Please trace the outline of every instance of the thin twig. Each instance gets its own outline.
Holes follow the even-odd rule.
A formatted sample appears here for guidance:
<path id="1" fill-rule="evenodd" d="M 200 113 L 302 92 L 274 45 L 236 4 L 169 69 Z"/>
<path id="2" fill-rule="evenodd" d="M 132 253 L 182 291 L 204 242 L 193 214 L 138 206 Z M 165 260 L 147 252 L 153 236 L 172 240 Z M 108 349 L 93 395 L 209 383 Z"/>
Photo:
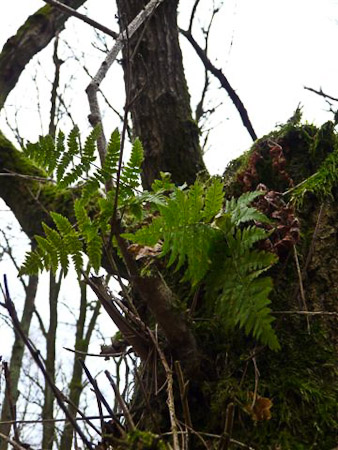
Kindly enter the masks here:
<path id="1" fill-rule="evenodd" d="M 228 404 L 226 411 L 226 417 L 225 422 L 224 431 L 219 442 L 218 449 L 219 450 L 228 450 L 231 441 L 231 437 L 233 425 L 234 415 L 234 402 L 233 404 L 232 402 Z"/>
<path id="2" fill-rule="evenodd" d="M 306 315 L 313 316 L 317 315 L 322 316 L 328 315 L 329 316 L 337 316 L 338 318 L 338 312 L 329 311 L 273 311 L 273 314 L 277 314 L 294 315 Z"/>
<path id="3" fill-rule="evenodd" d="M 234 89 L 233 89 L 228 80 L 223 73 L 222 70 L 218 69 L 213 65 L 208 57 L 204 51 L 195 40 L 192 35 L 188 30 L 179 29 L 180 33 L 187 38 L 187 39 L 191 44 L 200 58 L 207 70 L 211 72 L 220 82 L 222 87 L 225 89 L 240 115 L 242 122 L 244 126 L 248 131 L 253 141 L 257 140 L 257 136 L 250 120 L 246 109 L 244 105 Z"/>
<path id="4" fill-rule="evenodd" d="M 47 3 L 58 8 L 58 9 L 62 10 L 68 14 L 77 18 L 97 29 L 114 38 L 115 40 L 118 36 L 118 33 L 115 32 L 101 24 L 90 18 L 78 12 L 72 8 L 56 0 L 44 0 L 46 4 Z"/>
<path id="5" fill-rule="evenodd" d="M 17 450 L 27 450 L 25 449 L 27 448 L 23 447 L 13 440 L 7 436 L 0 432 L 0 437 L 4 439 L 10 444 L 11 444 L 14 449 Z"/>
<path id="6" fill-rule="evenodd" d="M 116 424 L 122 436 L 124 436 L 125 432 L 121 424 L 120 423 L 118 418 L 109 405 L 107 401 L 103 395 L 98 387 L 96 380 L 94 379 L 86 366 L 85 362 L 83 360 L 79 359 L 79 361 L 85 372 L 88 379 L 93 387 L 94 391 L 97 396 L 97 397 L 104 405 L 108 412 L 111 416 Z"/>
<path id="7" fill-rule="evenodd" d="M 185 382 L 184 379 L 183 373 L 180 362 L 179 361 L 175 361 L 175 367 L 178 380 L 179 384 L 180 395 L 182 404 L 183 411 L 185 422 L 188 427 L 192 428 L 192 423 L 191 419 L 190 410 L 187 397 L 189 381 Z"/>
<path id="8" fill-rule="evenodd" d="M 9 292 L 6 275 L 4 275 L 4 289 L 2 289 L 4 294 L 5 305 L 10 316 L 11 317 L 14 328 L 21 338 L 31 354 L 35 362 L 43 374 L 44 378 L 51 388 L 60 407 L 75 430 L 79 435 L 86 446 L 91 450 L 93 449 L 91 444 L 69 412 L 64 402 L 64 395 L 56 386 L 52 381 L 43 363 L 39 352 L 32 343 L 26 336 L 21 327 L 20 321 L 19 321 L 15 307 L 11 299 Z"/>
<path id="9" fill-rule="evenodd" d="M 136 429 L 135 424 L 133 420 L 129 410 L 120 393 L 115 383 L 108 370 L 105 370 L 104 372 L 110 383 L 114 391 L 116 399 L 120 406 L 120 407 L 124 414 L 127 423 L 130 429 L 130 430 L 134 431 Z"/>
<path id="10" fill-rule="evenodd" d="M 69 420 L 66 418 L 61 418 L 59 419 L 49 419 L 27 420 L 12 420 L 0 421 L 0 425 L 5 424 L 38 424 L 42 423 L 61 422 L 65 422 Z M 96 415 L 92 416 L 88 416 L 78 417 L 74 418 L 74 420 L 79 421 L 83 421 L 94 420 L 103 418 L 104 419 L 111 419 L 111 415 L 107 415 L 99 416 Z M 117 414 L 117 416 L 122 416 L 122 414 Z"/>
<path id="11" fill-rule="evenodd" d="M 177 422 L 175 410 L 175 406 L 173 390 L 173 375 L 172 371 L 169 366 L 164 354 L 161 349 L 158 343 L 150 329 L 149 330 L 149 334 L 154 344 L 166 374 L 167 384 L 167 395 L 168 393 L 167 403 L 169 412 L 171 427 L 173 438 L 173 450 L 179 450 L 178 432 L 177 427 Z"/>
<path id="12" fill-rule="evenodd" d="M 338 102 L 338 98 L 336 98 L 324 93 L 320 87 L 320 89 L 319 91 L 309 87 L 304 86 L 304 89 L 314 93 L 318 95 L 322 96 L 331 100 L 336 101 Z"/>
<path id="13" fill-rule="evenodd" d="M 299 283 L 299 288 L 303 307 L 306 312 L 308 310 L 305 295 L 303 283 L 303 279 L 301 271 L 296 247 L 295 244 L 293 247 L 294 255 Z M 310 335 L 310 325 L 308 316 L 306 316 L 307 326 L 308 332 Z"/>
<path id="14" fill-rule="evenodd" d="M 56 123 L 55 119 L 56 113 L 56 105 L 58 96 L 57 91 L 59 86 L 61 66 L 63 62 L 58 56 L 59 34 L 60 33 L 56 33 L 55 38 L 54 45 L 53 60 L 55 68 L 55 72 L 54 79 L 52 84 L 51 99 L 51 109 L 50 113 L 49 134 L 50 136 L 55 137 L 56 127 Z"/>
<path id="15" fill-rule="evenodd" d="M 93 353 L 88 353 L 83 351 L 72 349 L 66 347 L 62 347 L 66 350 L 73 353 L 83 356 L 88 357 L 86 356 L 93 357 L 98 357 L 102 358 L 117 357 L 121 356 L 125 353 L 124 352 L 116 353 L 103 353 L 99 354 Z"/>
<path id="16" fill-rule="evenodd" d="M 201 0 L 195 0 L 195 2 L 192 9 L 189 23 L 189 27 L 188 29 L 190 33 L 192 30 L 193 23 L 195 15 L 198 5 L 200 1 Z"/>

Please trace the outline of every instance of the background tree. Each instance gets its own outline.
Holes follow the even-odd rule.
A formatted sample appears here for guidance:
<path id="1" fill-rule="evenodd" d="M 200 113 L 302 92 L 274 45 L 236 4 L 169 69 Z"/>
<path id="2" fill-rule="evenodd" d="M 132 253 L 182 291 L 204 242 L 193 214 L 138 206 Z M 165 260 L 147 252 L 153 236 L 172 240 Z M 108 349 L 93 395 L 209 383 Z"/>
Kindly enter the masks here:
<path id="1" fill-rule="evenodd" d="M 225 174 L 228 196 L 255 189 L 258 183 L 263 183 L 268 187 L 260 208 L 278 220 L 279 228 L 269 243 L 281 259 L 274 271 L 273 309 L 278 312 L 277 331 L 283 349 L 277 356 L 240 332 L 228 333 L 215 317 L 210 318 L 204 305 L 208 286 L 203 285 L 191 296 L 187 287 L 179 282 L 181 274 L 174 275 L 164 268 L 146 277 L 130 254 L 120 233 L 115 208 L 112 217 L 113 231 L 123 257 L 118 264 L 131 284 L 136 312 L 128 302 L 131 294 L 124 293 L 128 308 L 116 298 L 119 310 L 113 308 L 109 292 L 98 278 L 86 278 L 89 284 L 130 345 L 143 362 L 133 402 L 127 407 L 121 398 L 119 404 L 125 419 L 123 425 L 129 434 L 128 442 L 153 438 L 149 435 L 136 434 L 135 428 L 160 434 L 171 428 L 174 448 L 217 445 L 219 449 L 245 445 L 242 441 L 265 448 L 321 446 L 328 449 L 336 444 L 335 422 L 337 385 L 334 380 L 334 356 L 331 341 L 337 342 L 332 322 L 338 316 L 330 300 L 336 289 L 335 281 L 329 276 L 336 261 L 332 244 L 337 234 L 336 215 L 325 205 L 330 193 L 334 199 L 335 177 L 326 157 L 334 158 L 337 139 L 331 124 L 319 130 L 312 126 L 301 126 L 296 118 L 266 139 L 257 142 L 249 155 L 233 163 Z M 123 61 L 126 84 L 125 118 L 131 111 L 135 135 L 139 135 L 145 147 L 145 157 L 142 174 L 144 187 L 148 189 L 160 171 L 170 171 L 175 184 L 192 183 L 204 167 L 198 142 L 198 127 L 193 121 L 181 59 L 176 22 L 176 2 L 164 1 L 143 23 L 141 28 L 132 36 L 126 36 Z M 2 137 L 0 151 L 3 172 L 11 171 L 26 177 L 17 177 L 14 185 L 10 177 L 0 177 L 1 194 L 29 237 L 42 233 L 41 221 L 53 226 L 47 211 L 56 211 L 74 222 L 73 203 L 76 188 L 60 191 L 50 184 L 38 182 L 46 175 Z M 24 66 L 20 53 L 12 48 L 26 49 L 24 55 L 32 55 L 41 49 L 33 37 L 37 29 L 46 44 L 62 28 L 66 15 L 65 11 L 55 14 L 54 6 L 49 6 L 30 18 L 25 26 L 31 33 L 19 33 L 3 48 L 4 100 Z M 308 202 L 306 197 L 299 213 L 303 218 L 304 239 L 297 251 L 299 227 L 293 206 L 286 205 L 277 192 L 293 191 L 295 184 L 299 199 L 305 192 L 304 187 L 319 200 Z M 120 27 L 123 31 L 146 3 L 118 2 Z M 146 341 L 143 329 L 137 336 L 134 313 L 150 328 L 159 325 L 160 340 Z M 116 276 L 115 256 L 108 241 L 102 265 Z M 167 382 L 169 411 L 165 408 L 165 399 L 152 384 L 153 378 Z M 125 430 L 105 429 L 104 446 L 119 436 L 125 439 Z M 180 442 L 178 438 L 179 416 L 184 423 L 185 436 L 192 432 L 196 437 Z M 149 345 L 158 355 L 158 360 L 148 365 Z M 204 60 L 207 70 L 219 75 L 225 86 L 229 86 L 208 60 Z M 270 420 L 271 397 L 275 403 L 276 419 Z M 315 173 L 316 185 L 301 182 Z M 302 318 L 312 315 L 319 317 L 313 325 Z M 177 361 L 174 380 L 170 365 L 171 358 Z M 6 75 L 7 61 L 15 72 L 14 76 Z M 91 123 L 102 121 L 92 110 Z M 205 432 L 217 435 L 213 444 L 211 436 L 204 437 Z M 150 445 L 161 447 L 162 443 L 156 439 Z M 115 427 L 119 428 L 119 422 L 112 412 Z M 147 407 L 147 414 L 140 415 L 141 407 Z M 210 408 L 213 414 L 206 418 L 205 410 Z M 75 9 L 80 5 L 75 2 L 67 2 Z M 185 35 L 191 40 L 191 27 Z M 311 269 L 311 280 L 305 279 Z M 9 293 L 6 306 L 10 309 Z M 295 308 L 298 297 L 301 305 Z"/>

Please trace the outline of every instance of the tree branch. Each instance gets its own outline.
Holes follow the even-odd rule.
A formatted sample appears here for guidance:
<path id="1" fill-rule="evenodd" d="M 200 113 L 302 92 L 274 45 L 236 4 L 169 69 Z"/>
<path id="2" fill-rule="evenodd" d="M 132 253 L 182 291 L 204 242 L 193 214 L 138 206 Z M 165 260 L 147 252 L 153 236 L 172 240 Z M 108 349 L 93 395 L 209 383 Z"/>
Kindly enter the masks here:
<path id="1" fill-rule="evenodd" d="M 57 32 L 61 31 L 66 21 L 69 17 L 69 14 L 64 12 L 53 6 L 46 5 L 28 18 L 24 24 L 19 29 L 16 34 L 9 39 L 4 46 L 0 55 L 0 110 L 3 107 L 8 95 L 12 91 L 25 67 L 32 57 L 48 45 Z M 87 0 L 65 0 L 65 3 L 75 9 L 79 8 Z"/>
<path id="2" fill-rule="evenodd" d="M 4 278 L 4 287 L 3 291 L 5 302 L 5 306 L 12 320 L 13 326 L 15 330 L 20 336 L 35 362 L 43 374 L 46 382 L 51 388 L 60 407 L 67 417 L 72 425 L 74 429 L 79 435 L 84 443 L 89 449 L 93 449 L 93 447 L 86 437 L 81 429 L 73 418 L 69 414 L 67 409 L 64 403 L 64 397 L 60 390 L 56 386 L 52 381 L 43 363 L 39 352 L 32 343 L 27 337 L 23 331 L 19 320 L 17 314 L 15 307 L 11 299 L 8 288 L 6 275 Z"/>
<path id="3" fill-rule="evenodd" d="M 193 47 L 203 63 L 206 69 L 209 71 L 220 81 L 221 85 L 226 91 L 233 102 L 241 117 L 244 126 L 248 131 L 253 141 L 257 140 L 257 136 L 254 130 L 246 109 L 240 98 L 232 87 L 227 79 L 221 70 L 216 68 L 211 62 L 203 50 L 195 40 L 190 32 L 182 29 L 179 29 L 180 33 L 187 38 Z"/>
<path id="4" fill-rule="evenodd" d="M 316 90 L 312 88 L 304 86 L 304 89 L 314 93 L 327 99 L 338 102 L 338 98 L 333 97 L 323 92 L 321 88 L 318 90 Z"/>
<path id="5" fill-rule="evenodd" d="M 44 0 L 46 4 L 47 3 L 65 12 L 68 16 L 73 16 L 79 19 L 95 28 L 112 37 L 115 39 L 118 37 L 118 33 L 115 32 L 101 24 L 90 18 L 78 12 L 74 9 L 56 0 Z"/>

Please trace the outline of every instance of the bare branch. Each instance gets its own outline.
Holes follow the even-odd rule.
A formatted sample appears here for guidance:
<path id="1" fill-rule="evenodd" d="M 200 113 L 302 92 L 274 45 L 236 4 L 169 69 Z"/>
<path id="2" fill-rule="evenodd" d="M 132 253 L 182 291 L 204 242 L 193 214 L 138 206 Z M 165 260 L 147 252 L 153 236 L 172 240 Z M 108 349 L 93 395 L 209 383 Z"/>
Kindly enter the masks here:
<path id="1" fill-rule="evenodd" d="M 27 63 L 31 60 L 33 56 L 46 47 L 58 31 L 61 31 L 69 15 L 50 5 L 46 5 L 31 16 L 26 21 L 13 37 L 8 40 L 4 46 L 0 55 L 0 108 L 1 110 L 9 94 L 15 86 Z M 79 8 L 86 0 L 67 0 L 67 4 L 72 6 L 75 9 Z"/>
<path id="2" fill-rule="evenodd" d="M 109 381 L 114 391 L 115 396 L 120 407 L 124 414 L 127 423 L 130 429 L 130 430 L 134 431 L 136 428 L 130 412 L 119 391 L 115 383 L 108 370 L 105 370 L 105 374 Z"/>
<path id="3" fill-rule="evenodd" d="M 74 9 L 56 0 L 44 0 L 46 4 L 47 3 L 58 8 L 59 9 L 67 13 L 68 15 L 73 16 L 79 19 L 95 28 L 116 39 L 118 35 L 119 34 L 115 32 L 101 24 L 90 18 L 78 12 Z"/>
<path id="4" fill-rule="evenodd" d="M 257 140 L 257 136 L 254 130 L 245 107 L 241 100 L 221 70 L 216 68 L 211 62 L 203 50 L 195 40 L 190 32 L 182 29 L 180 29 L 181 34 L 186 37 L 193 47 L 203 63 L 207 70 L 209 71 L 220 81 L 221 85 L 226 91 L 233 102 L 239 113 L 241 117 L 243 124 L 248 131 L 253 141 Z"/>
<path id="5" fill-rule="evenodd" d="M 338 98 L 333 97 L 323 92 L 321 88 L 318 90 L 316 90 L 312 88 L 304 86 L 304 89 L 314 93 L 323 97 L 327 99 L 329 99 L 338 102 Z"/>
<path id="6" fill-rule="evenodd" d="M 90 107 L 91 114 L 90 112 L 89 120 L 92 126 L 100 125 L 102 129 L 101 137 L 98 141 L 98 146 L 101 162 L 102 165 L 105 159 L 106 147 L 106 141 L 102 126 L 102 119 L 99 105 L 97 95 L 98 90 L 109 69 L 116 59 L 117 56 L 124 46 L 126 41 L 131 38 L 144 22 L 164 0 L 150 0 L 148 4 L 146 5 L 129 25 L 126 30 L 119 34 L 115 44 L 109 53 L 91 82 L 88 86 L 86 90 Z"/>
<path id="7" fill-rule="evenodd" d="M 23 331 L 19 320 L 17 314 L 15 307 L 11 299 L 7 283 L 7 278 L 5 274 L 4 279 L 4 287 L 3 292 L 5 300 L 5 306 L 12 320 L 13 325 L 16 331 L 20 336 L 30 353 L 35 362 L 43 374 L 44 378 L 51 388 L 60 407 L 72 425 L 75 431 L 78 433 L 82 440 L 89 449 L 92 450 L 93 448 L 91 444 L 86 437 L 81 429 L 73 418 L 69 413 L 65 405 L 64 400 L 64 396 L 61 392 L 52 381 L 43 363 L 39 352 L 32 343 L 27 337 Z"/>
<path id="8" fill-rule="evenodd" d="M 200 1 L 201 0 L 195 0 L 195 2 L 193 6 L 190 18 L 189 27 L 188 29 L 190 33 L 192 30 L 192 28 L 195 15 L 198 5 Z"/>

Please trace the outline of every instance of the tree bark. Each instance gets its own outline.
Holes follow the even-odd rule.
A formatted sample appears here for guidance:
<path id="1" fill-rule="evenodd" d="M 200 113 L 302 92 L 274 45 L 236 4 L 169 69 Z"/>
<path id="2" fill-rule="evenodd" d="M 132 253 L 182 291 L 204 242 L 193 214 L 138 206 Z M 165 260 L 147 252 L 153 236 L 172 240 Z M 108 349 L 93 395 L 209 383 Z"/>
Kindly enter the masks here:
<path id="1" fill-rule="evenodd" d="M 46 5 L 30 16 L 14 36 L 9 39 L 4 46 L 0 55 L 0 110 L 3 107 L 8 95 L 14 88 L 22 72 L 27 64 L 32 58 L 36 54 L 48 45 L 57 32 L 61 31 L 69 15 L 58 8 Z M 79 8 L 87 0 L 66 0 L 63 2 L 74 9 Z"/>
<path id="2" fill-rule="evenodd" d="M 182 57 L 178 39 L 177 16 L 177 8 L 178 0 L 169 0 L 158 7 L 155 13 L 124 49 L 124 65 L 127 88 L 135 135 L 139 137 L 144 146 L 145 158 L 142 177 L 143 185 L 146 189 L 150 187 L 154 179 L 159 178 L 160 171 L 170 172 L 174 181 L 179 184 L 187 183 L 192 184 L 199 172 L 206 170 L 199 144 L 199 132 L 198 127 L 192 116 L 189 95 L 183 68 Z M 125 28 L 145 4 L 146 0 L 117 0 L 121 29 Z"/>

